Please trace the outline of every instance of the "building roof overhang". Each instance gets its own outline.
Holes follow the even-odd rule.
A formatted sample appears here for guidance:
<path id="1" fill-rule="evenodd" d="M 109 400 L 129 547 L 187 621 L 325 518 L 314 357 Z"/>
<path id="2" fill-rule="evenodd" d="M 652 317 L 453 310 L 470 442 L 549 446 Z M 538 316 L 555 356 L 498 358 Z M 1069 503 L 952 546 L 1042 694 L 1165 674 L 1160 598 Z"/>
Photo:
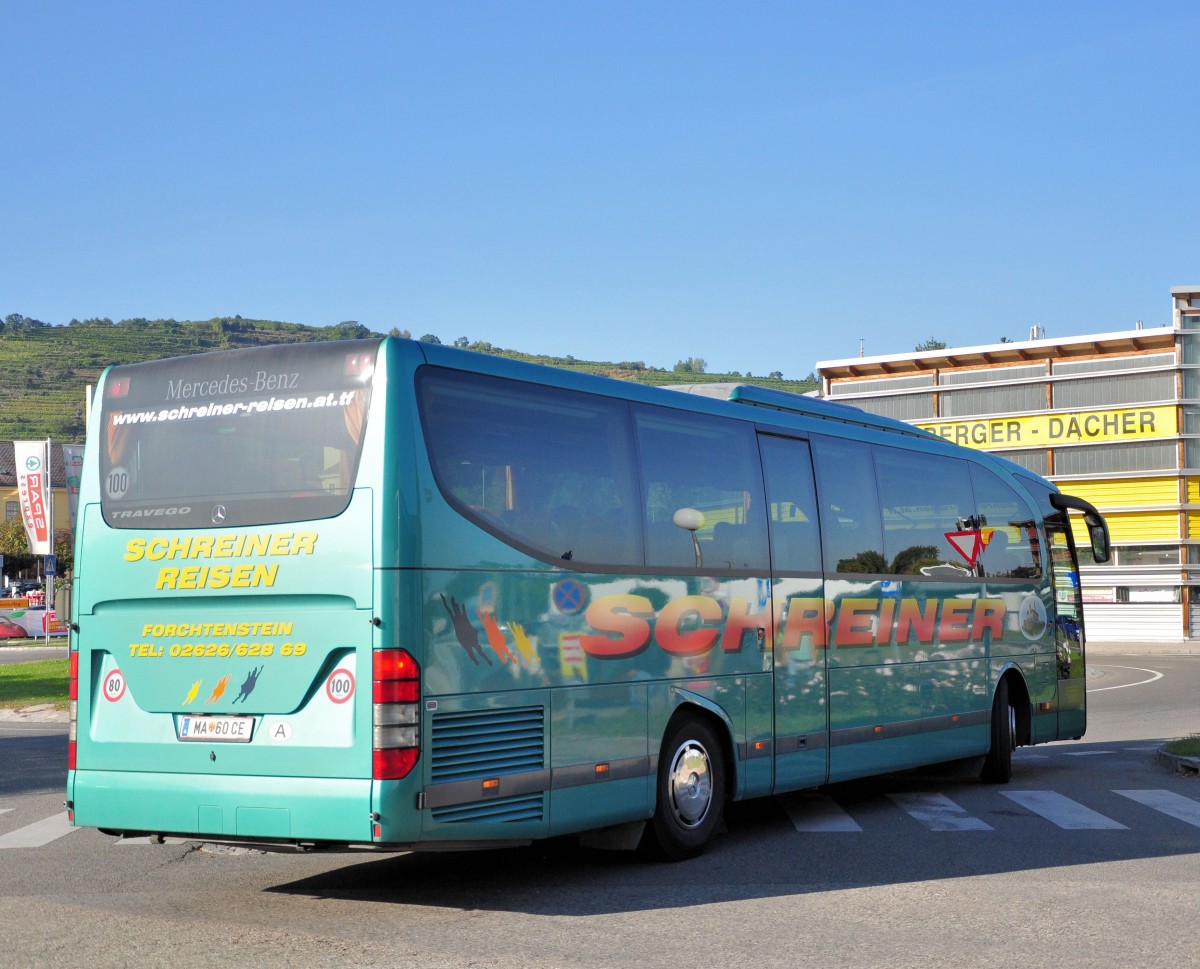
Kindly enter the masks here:
<path id="1" fill-rule="evenodd" d="M 1006 343 L 879 356 L 851 358 L 817 362 L 817 373 L 824 378 L 838 380 L 874 377 L 916 375 L 936 370 L 1022 364 L 1048 360 L 1172 350 L 1177 332 L 1174 327 L 1167 326 L 1089 335 Z"/>

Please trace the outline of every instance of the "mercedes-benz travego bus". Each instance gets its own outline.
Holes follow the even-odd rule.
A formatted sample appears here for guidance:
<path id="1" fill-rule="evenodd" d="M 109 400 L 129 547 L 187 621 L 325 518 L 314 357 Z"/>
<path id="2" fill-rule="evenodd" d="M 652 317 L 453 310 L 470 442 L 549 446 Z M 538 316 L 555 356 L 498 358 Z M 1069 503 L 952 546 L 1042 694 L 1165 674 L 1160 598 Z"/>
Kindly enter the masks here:
<path id="1" fill-rule="evenodd" d="M 986 782 L 1008 781 L 1014 747 L 1083 735 L 1085 645 L 1075 541 L 1086 541 L 1098 562 L 1108 557 L 1108 530 L 1095 509 L 1014 464 L 844 405 L 743 385 L 659 389 L 391 338 L 226 351 L 108 369 L 97 388 L 81 488 L 73 597 L 68 808 L 73 822 L 111 832 L 308 849 L 489 846 L 582 832 L 596 846 L 645 846 L 671 859 L 701 852 L 719 825 L 726 803 L 937 762 L 977 758 Z"/>

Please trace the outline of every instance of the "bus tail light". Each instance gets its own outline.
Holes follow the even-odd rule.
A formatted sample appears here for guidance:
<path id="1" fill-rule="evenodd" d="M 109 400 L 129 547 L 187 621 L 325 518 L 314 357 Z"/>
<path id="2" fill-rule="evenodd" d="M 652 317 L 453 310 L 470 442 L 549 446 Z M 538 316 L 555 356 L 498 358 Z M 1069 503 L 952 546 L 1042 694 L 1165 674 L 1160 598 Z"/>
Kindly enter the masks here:
<path id="1" fill-rule="evenodd" d="M 419 718 L 420 671 L 418 664 L 408 652 L 402 649 L 377 650 L 373 655 L 373 778 L 377 780 L 399 779 L 407 776 L 419 760 L 420 727 Z"/>
<path id="2" fill-rule="evenodd" d="M 69 661 L 69 727 L 67 753 L 68 769 L 73 771 L 76 767 L 78 686 L 79 655 L 77 650 L 73 650 L 70 654 Z"/>

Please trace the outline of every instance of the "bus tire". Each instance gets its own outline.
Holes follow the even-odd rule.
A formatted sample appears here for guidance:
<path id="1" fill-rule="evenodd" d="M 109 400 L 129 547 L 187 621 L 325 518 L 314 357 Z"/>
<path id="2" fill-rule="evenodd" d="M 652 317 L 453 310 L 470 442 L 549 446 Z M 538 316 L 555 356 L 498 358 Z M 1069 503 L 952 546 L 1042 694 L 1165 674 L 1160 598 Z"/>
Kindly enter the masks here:
<path id="1" fill-rule="evenodd" d="M 1016 709 L 1011 705 L 1007 679 L 1003 678 L 998 683 L 994 697 L 991 721 L 991 747 L 984 761 L 980 776 L 985 783 L 1008 783 L 1012 775 L 1012 753 L 1016 743 Z"/>
<path id="2" fill-rule="evenodd" d="M 703 852 L 709 840 L 721 822 L 726 795 L 726 770 L 720 740 L 711 726 L 701 717 L 687 716 L 673 724 L 664 738 L 659 760 L 655 811 L 647 833 L 649 853 L 671 861 L 685 860 Z"/>

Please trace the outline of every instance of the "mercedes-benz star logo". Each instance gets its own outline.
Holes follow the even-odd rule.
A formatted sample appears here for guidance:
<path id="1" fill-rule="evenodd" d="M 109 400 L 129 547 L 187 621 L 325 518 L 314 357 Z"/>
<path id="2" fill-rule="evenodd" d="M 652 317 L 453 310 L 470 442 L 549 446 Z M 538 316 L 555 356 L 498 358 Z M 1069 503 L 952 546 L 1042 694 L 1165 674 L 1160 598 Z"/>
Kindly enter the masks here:
<path id="1" fill-rule="evenodd" d="M 213 509 L 211 515 L 211 520 L 213 524 L 218 525 L 222 524 L 225 520 L 227 516 L 227 511 L 225 505 L 216 505 Z"/>

